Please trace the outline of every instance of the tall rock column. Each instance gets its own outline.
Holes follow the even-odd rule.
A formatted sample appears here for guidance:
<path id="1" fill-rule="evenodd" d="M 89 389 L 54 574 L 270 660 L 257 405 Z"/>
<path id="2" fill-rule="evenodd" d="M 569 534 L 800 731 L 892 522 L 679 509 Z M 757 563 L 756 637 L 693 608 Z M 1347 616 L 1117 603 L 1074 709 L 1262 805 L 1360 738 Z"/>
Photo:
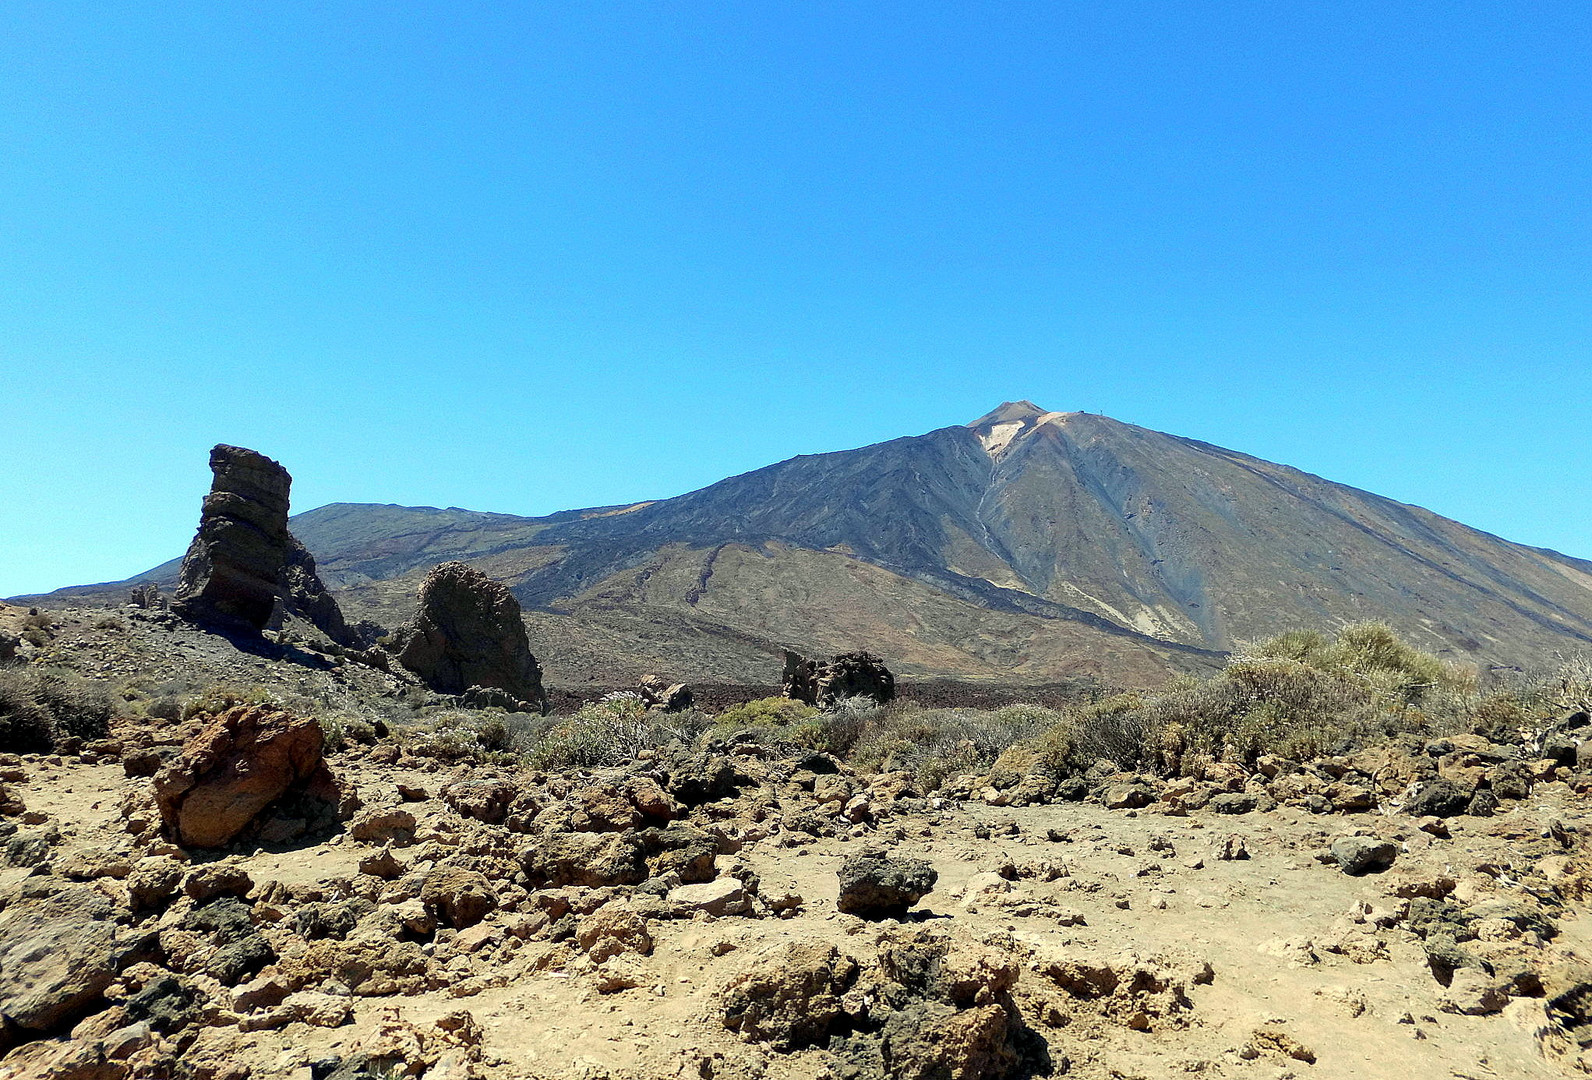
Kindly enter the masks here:
<path id="1" fill-rule="evenodd" d="M 315 625 L 334 641 L 347 646 L 356 643 L 336 601 L 318 577 L 314 557 L 288 530 L 290 475 L 278 462 L 245 448 L 217 444 L 211 451 L 212 491 L 204 498 L 199 529 L 183 560 L 171 610 L 189 621 L 236 633 L 256 633 L 271 623 L 278 604 Z"/>
<path id="2" fill-rule="evenodd" d="M 285 572 L 293 542 L 287 525 L 291 476 L 278 462 L 246 448 L 217 444 L 210 453 L 213 487 L 203 502 L 200 525 L 181 565 L 172 611 L 191 621 L 227 629 L 258 632 L 268 624 L 279 598 L 286 594 Z"/>

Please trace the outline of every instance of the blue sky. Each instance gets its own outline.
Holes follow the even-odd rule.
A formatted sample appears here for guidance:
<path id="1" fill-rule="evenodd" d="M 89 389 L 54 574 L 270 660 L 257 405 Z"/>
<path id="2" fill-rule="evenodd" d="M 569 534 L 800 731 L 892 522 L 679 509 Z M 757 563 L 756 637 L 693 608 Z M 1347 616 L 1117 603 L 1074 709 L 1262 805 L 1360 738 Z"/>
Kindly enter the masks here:
<path id="1" fill-rule="evenodd" d="M 340 500 L 445 505 L 532 514 L 678 493 L 794 454 L 849 447 L 969 420 L 1006 398 L 1089 411 L 1226 445 L 1427 507 L 1507 537 L 1592 558 L 1592 197 L 1592 11 L 1585 4 L 1017 3 L 146 4 L 11 1 L 0 7 L 0 596 L 129 575 L 182 551 L 194 530 L 212 442 L 239 442 L 281 459 L 295 475 L 295 510 Z"/>

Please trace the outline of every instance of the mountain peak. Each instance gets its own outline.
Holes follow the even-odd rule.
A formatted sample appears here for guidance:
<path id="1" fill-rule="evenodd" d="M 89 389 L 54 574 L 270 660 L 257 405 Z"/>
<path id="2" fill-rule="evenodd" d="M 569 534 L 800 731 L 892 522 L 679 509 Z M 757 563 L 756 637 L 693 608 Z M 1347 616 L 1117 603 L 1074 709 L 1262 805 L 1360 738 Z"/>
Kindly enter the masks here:
<path id="1" fill-rule="evenodd" d="M 1039 407 L 1032 402 L 1024 400 L 1006 402 L 967 425 L 970 429 L 981 430 L 1002 423 L 1016 422 L 1023 423 L 1031 422 L 1047 414 L 1047 411 Z"/>
<path id="2" fill-rule="evenodd" d="M 967 426 L 976 435 L 988 454 L 995 460 L 1000 460 L 1016 440 L 1040 426 L 1057 421 L 1064 422 L 1075 414 L 1048 412 L 1026 399 L 1014 402 L 1006 402 Z"/>

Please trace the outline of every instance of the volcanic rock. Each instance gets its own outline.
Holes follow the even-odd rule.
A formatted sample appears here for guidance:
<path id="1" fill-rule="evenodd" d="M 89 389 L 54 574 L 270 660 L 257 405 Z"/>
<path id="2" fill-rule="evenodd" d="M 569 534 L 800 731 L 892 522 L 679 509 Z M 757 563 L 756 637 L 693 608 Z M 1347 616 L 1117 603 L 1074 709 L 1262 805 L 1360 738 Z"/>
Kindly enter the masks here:
<path id="1" fill-rule="evenodd" d="M 880 658 L 864 651 L 836 654 L 825 664 L 786 650 L 785 667 L 782 679 L 783 696 L 821 708 L 828 708 L 844 698 L 861 697 L 883 704 L 893 699 L 895 692 L 894 676 Z"/>
<path id="2" fill-rule="evenodd" d="M 1403 808 L 1413 817 L 1435 816 L 1441 818 L 1457 816 L 1466 812 L 1474 793 L 1449 780 L 1437 780 L 1422 785 L 1412 795 Z"/>
<path id="3" fill-rule="evenodd" d="M 769 1042 L 775 1050 L 788 1051 L 824 1041 L 833 1025 L 846 1015 L 841 999 L 858 977 L 858 963 L 829 944 L 790 944 L 780 956 L 736 978 L 725 988 L 724 1026 L 751 1041 Z"/>
<path id="4" fill-rule="evenodd" d="M 641 682 L 638 692 L 649 709 L 667 712 L 674 712 L 689 708 L 693 702 L 693 695 L 690 687 L 683 683 L 671 683 L 661 676 L 655 674 L 646 676 Z"/>
<path id="5" fill-rule="evenodd" d="M 1379 841 L 1371 837 L 1350 836 L 1338 839 L 1331 846 L 1332 855 L 1345 874 L 1357 876 L 1372 872 L 1381 872 L 1391 866 L 1398 854 L 1398 846 L 1390 841 Z"/>
<path id="6" fill-rule="evenodd" d="M 938 879 L 937 873 L 925 860 L 888 857 L 879 852 L 866 852 L 845 861 L 839 872 L 840 890 L 837 905 L 840 911 L 866 918 L 898 917 L 932 890 Z"/>
<path id="7" fill-rule="evenodd" d="M 222 444 L 211 449 L 212 489 L 203 502 L 199 529 L 183 560 L 171 610 L 189 621 L 233 632 L 256 633 L 272 623 L 284 601 L 340 644 L 352 641 L 338 605 L 317 577 L 314 560 L 287 529 L 291 476 L 279 463 L 255 451 Z"/>
<path id="8" fill-rule="evenodd" d="M 266 706 L 240 704 L 217 715 L 184 748 L 180 756 L 158 773 L 153 782 L 158 809 L 169 834 L 189 847 L 218 847 L 234 839 L 268 806 L 290 792 L 300 792 L 335 808 L 337 785 L 322 759 L 324 737 L 318 722 Z"/>
<path id="9" fill-rule="evenodd" d="M 119 936 L 109 903 L 92 888 L 73 889 L 49 898 L 15 903 L 0 914 L 0 1016 L 5 1024 L 35 1033 L 49 1032 L 77 1018 L 109 986 L 128 954 L 129 942 Z"/>
<path id="10" fill-rule="evenodd" d="M 531 650 L 518 603 L 506 587 L 462 562 L 447 562 L 432 569 L 419 590 L 419 607 L 398 660 L 439 693 L 464 694 L 472 687 L 498 688 L 539 709 L 546 709 L 548 699 L 541 682 L 541 669 Z"/>

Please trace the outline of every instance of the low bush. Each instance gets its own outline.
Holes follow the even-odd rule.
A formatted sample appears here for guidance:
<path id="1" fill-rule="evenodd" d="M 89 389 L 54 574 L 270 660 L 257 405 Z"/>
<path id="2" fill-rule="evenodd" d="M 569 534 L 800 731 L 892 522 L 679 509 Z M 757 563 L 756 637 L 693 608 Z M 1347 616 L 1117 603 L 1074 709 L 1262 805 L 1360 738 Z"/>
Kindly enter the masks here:
<path id="1" fill-rule="evenodd" d="M 1035 759 L 1061 772 L 1082 771 L 1104 758 L 1130 770 L 1197 775 L 1212 761 L 1251 764 L 1262 755 L 1301 759 L 1346 752 L 1375 739 L 1403 732 L 1447 733 L 1475 724 L 1485 700 L 1478 695 L 1475 672 L 1414 649 L 1382 624 L 1360 623 L 1346 626 L 1333 638 L 1314 632 L 1292 632 L 1255 645 L 1233 657 L 1222 671 L 1207 679 L 1179 678 L 1159 691 L 1123 694 L 1063 710 L 1056 724 L 1028 743 L 1025 750 Z M 1495 698 L 1484 703 L 1493 723 L 1520 712 L 1515 702 Z"/>
<path id="2" fill-rule="evenodd" d="M 451 762 L 489 758 L 506 753 L 514 748 L 514 734 L 510 727 L 509 715 L 499 710 L 471 711 L 450 709 L 430 714 L 421 720 L 402 727 L 398 733 L 400 742 L 409 753 Z"/>
<path id="3" fill-rule="evenodd" d="M 244 686 L 229 684 L 215 684 L 188 697 L 182 704 L 180 718 L 185 721 L 192 719 L 208 719 L 236 706 L 243 705 L 263 705 L 281 708 L 285 706 L 283 698 L 274 690 L 260 685 Z"/>
<path id="4" fill-rule="evenodd" d="M 551 770 L 588 769 L 617 765 L 633 760 L 642 750 L 693 740 L 712 725 L 708 718 L 694 708 L 670 713 L 650 711 L 641 697 L 633 692 L 618 692 L 582 707 L 571 716 L 558 719 L 546 718 L 514 736 L 514 745 L 534 767 Z"/>
<path id="5" fill-rule="evenodd" d="M 0 752 L 48 753 L 56 749 L 61 740 L 72 737 L 90 741 L 107 737 L 115 709 L 110 693 L 104 686 L 66 672 L 23 668 L 0 670 Z"/>
<path id="6" fill-rule="evenodd" d="M 717 715 L 713 720 L 714 727 L 730 730 L 740 730 L 769 728 L 782 729 L 794 726 L 813 718 L 819 712 L 816 708 L 792 699 L 777 696 L 752 701 L 730 707 Z"/>

